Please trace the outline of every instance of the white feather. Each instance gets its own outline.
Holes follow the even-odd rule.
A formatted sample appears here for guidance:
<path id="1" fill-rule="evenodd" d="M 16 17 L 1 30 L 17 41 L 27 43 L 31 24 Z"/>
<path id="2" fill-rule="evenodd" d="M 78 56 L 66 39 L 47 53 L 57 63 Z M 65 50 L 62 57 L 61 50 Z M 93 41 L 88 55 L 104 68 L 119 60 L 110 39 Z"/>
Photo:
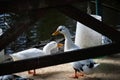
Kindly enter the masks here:
<path id="1" fill-rule="evenodd" d="M 44 46 L 43 50 L 38 49 L 36 48 L 32 48 L 22 51 L 15 53 L 9 55 L 12 57 L 14 61 L 19 60 L 21 60 L 31 58 L 42 56 L 51 54 L 51 50 L 57 47 L 57 43 L 54 41 L 51 42 Z"/>

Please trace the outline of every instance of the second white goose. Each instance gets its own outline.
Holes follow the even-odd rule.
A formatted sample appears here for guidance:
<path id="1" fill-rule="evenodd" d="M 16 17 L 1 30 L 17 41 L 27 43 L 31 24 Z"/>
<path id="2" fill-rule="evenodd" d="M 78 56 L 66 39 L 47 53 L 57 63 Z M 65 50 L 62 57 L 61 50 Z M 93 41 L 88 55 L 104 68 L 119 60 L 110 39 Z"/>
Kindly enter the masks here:
<path id="1" fill-rule="evenodd" d="M 52 54 L 51 53 L 51 50 L 58 47 L 58 48 L 63 46 L 63 44 L 58 43 L 54 41 L 52 41 L 50 42 L 43 47 L 43 50 L 42 50 L 35 48 L 26 49 L 26 50 L 15 53 L 9 55 L 13 58 L 14 61 L 26 59 L 31 58 L 43 56 Z M 30 74 L 36 75 L 36 73 L 35 68 L 33 72 L 29 71 L 27 72 Z"/>

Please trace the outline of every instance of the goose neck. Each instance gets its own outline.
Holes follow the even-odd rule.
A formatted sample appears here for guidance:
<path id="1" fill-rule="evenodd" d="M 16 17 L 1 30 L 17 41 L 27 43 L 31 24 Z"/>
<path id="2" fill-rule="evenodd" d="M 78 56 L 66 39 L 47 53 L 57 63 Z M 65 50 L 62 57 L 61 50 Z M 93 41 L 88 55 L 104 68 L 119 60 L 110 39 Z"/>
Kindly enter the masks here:
<path id="1" fill-rule="evenodd" d="M 70 33 L 66 33 L 68 34 L 64 34 L 65 40 L 73 43 L 73 41 L 72 41 Z"/>
<path id="2" fill-rule="evenodd" d="M 70 36 L 65 36 L 65 42 L 64 51 L 68 51 L 70 49 L 74 46 L 74 44 Z"/>

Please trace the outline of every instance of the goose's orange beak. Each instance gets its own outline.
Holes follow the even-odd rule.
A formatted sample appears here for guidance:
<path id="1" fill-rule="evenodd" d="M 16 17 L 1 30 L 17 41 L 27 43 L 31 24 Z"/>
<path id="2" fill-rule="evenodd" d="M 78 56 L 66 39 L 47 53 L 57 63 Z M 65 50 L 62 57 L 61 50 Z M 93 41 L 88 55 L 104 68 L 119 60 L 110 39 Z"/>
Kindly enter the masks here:
<path id="1" fill-rule="evenodd" d="M 64 45 L 62 43 L 58 43 L 57 46 L 59 48 L 63 47 Z"/>
<path id="2" fill-rule="evenodd" d="M 52 33 L 52 36 L 55 36 L 61 33 L 58 31 L 54 31 L 56 32 Z"/>

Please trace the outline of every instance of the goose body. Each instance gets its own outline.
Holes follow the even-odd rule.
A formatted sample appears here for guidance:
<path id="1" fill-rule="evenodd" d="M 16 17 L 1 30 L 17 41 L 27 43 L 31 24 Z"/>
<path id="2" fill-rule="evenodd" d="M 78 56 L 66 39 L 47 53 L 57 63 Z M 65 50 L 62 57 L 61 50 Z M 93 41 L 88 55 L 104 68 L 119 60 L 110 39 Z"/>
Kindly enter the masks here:
<path id="1" fill-rule="evenodd" d="M 43 56 L 52 54 L 51 53 L 51 50 L 55 48 L 58 48 L 61 44 L 56 43 L 55 41 L 52 41 L 50 42 L 43 47 L 43 50 L 38 49 L 36 48 L 32 48 L 21 51 L 16 53 L 10 54 L 10 55 L 13 59 L 14 61 L 26 59 L 31 58 Z"/>
<path id="2" fill-rule="evenodd" d="M 75 50 L 80 49 L 81 48 L 72 42 L 74 41 L 72 41 L 70 33 L 68 29 L 64 26 L 59 26 L 57 29 L 52 35 L 56 35 L 60 33 L 64 35 L 65 39 L 65 43 L 64 46 L 65 44 L 64 48 L 64 52 Z M 85 59 L 87 60 L 82 60 L 73 62 L 71 63 L 73 68 L 75 71 L 75 73 L 74 78 L 78 78 L 77 72 L 86 72 L 90 70 L 92 68 L 94 68 L 94 64 L 97 64 L 91 59 Z"/>
<path id="3" fill-rule="evenodd" d="M 22 51 L 15 53 L 9 55 L 13 58 L 14 61 L 26 59 L 31 58 L 43 56 L 52 54 L 51 53 L 51 50 L 55 48 L 61 47 L 63 45 L 59 43 L 60 44 L 56 43 L 58 42 L 52 41 L 50 42 L 43 47 L 43 50 L 38 49 L 36 48 L 32 48 Z M 34 76 L 36 73 L 34 69 L 34 72 L 30 72 L 29 70 L 29 73 L 32 73 Z"/>
<path id="4" fill-rule="evenodd" d="M 79 22 L 77 22 L 76 29 L 75 40 L 75 44 L 80 47 L 82 48 L 86 48 L 95 46 L 102 45 L 102 35 L 94 30 L 93 30 L 90 28 Z M 101 16 L 95 15 L 90 15 L 93 17 L 101 21 Z"/>
<path id="5" fill-rule="evenodd" d="M 12 54 L 9 55 L 13 58 L 14 61 L 26 59 L 31 58 L 42 56 L 46 53 L 41 50 L 36 48 L 32 48 L 22 51 Z"/>

